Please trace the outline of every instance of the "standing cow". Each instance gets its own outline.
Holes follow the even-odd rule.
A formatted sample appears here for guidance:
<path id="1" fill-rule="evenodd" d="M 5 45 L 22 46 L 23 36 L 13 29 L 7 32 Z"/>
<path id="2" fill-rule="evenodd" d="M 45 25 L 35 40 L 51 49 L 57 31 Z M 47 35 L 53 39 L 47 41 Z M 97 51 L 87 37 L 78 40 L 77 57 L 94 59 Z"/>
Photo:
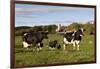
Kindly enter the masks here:
<path id="1" fill-rule="evenodd" d="M 48 37 L 47 34 L 48 36 L 48 32 L 34 32 L 32 33 L 24 33 L 23 38 L 23 47 L 26 48 L 27 48 L 33 45 L 34 46 L 38 49 L 36 50 L 41 50 L 43 46 L 42 40 L 45 39 L 49 38 Z"/>
<path id="2" fill-rule="evenodd" d="M 83 35 L 83 30 L 84 32 L 83 28 L 80 29 L 76 30 L 78 31 L 72 32 L 66 32 L 64 35 L 64 46 L 63 44 L 64 48 L 64 51 L 66 46 L 66 45 L 71 44 L 73 44 L 73 49 L 74 51 L 76 46 L 78 51 L 79 50 L 79 46 L 81 45 L 79 45 Z"/>

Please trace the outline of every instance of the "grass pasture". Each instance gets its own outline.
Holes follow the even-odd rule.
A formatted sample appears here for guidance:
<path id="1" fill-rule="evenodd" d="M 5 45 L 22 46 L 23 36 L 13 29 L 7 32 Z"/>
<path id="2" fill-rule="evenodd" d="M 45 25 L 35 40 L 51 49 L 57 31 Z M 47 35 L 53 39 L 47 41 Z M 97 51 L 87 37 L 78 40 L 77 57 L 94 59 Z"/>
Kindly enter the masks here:
<path id="1" fill-rule="evenodd" d="M 18 66 L 32 65 L 43 64 L 53 64 L 57 63 L 55 64 L 59 63 L 57 64 L 62 63 L 68 63 L 66 64 L 71 63 L 80 63 L 87 62 L 91 62 L 95 60 L 95 53 L 94 49 L 95 51 L 94 47 L 95 49 L 94 45 L 95 47 L 94 42 L 94 35 L 87 35 L 83 36 L 82 40 L 80 44 L 80 50 L 78 51 L 75 50 L 75 51 L 72 50 L 73 46 L 71 45 L 66 46 L 66 51 L 63 51 L 63 36 L 58 34 L 49 34 L 48 37 L 49 35 L 49 39 L 44 39 L 43 41 L 44 45 L 43 50 L 42 50 L 39 52 L 33 52 L 32 49 L 27 50 L 23 48 L 22 47 L 22 41 L 21 36 L 16 36 L 15 39 L 15 65 Z M 58 40 L 58 41 L 61 45 L 62 46 L 60 50 L 58 50 L 50 51 L 47 46 L 48 46 L 48 42 L 51 40 L 56 40 L 54 39 Z"/>

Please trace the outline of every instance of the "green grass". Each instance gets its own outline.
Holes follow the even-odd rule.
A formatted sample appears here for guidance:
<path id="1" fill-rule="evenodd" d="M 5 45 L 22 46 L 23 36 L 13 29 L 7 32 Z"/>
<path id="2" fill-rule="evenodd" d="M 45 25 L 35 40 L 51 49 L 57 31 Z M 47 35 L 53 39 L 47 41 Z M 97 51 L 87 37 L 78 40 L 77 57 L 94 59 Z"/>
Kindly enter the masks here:
<path id="1" fill-rule="evenodd" d="M 30 65 L 43 64 L 47 64 L 62 63 L 72 63 L 91 62 L 95 60 L 94 51 L 94 47 L 95 49 L 94 44 L 94 36 L 92 35 L 87 35 L 83 36 L 83 38 L 80 44 L 80 50 L 78 51 L 75 50 L 75 51 L 72 50 L 73 46 L 71 45 L 66 46 L 66 51 L 63 51 L 63 36 L 56 34 L 49 34 L 49 39 L 45 39 L 43 40 L 44 46 L 42 51 L 38 52 L 34 51 L 36 52 L 33 52 L 32 49 L 27 50 L 23 48 L 22 47 L 22 41 L 21 36 L 16 36 L 15 39 L 15 65 L 17 66 Z M 51 39 L 51 41 L 54 40 L 56 40 L 54 39 L 58 40 L 61 45 L 62 46 L 60 50 L 56 50 L 52 51 L 48 50 L 48 43 Z"/>

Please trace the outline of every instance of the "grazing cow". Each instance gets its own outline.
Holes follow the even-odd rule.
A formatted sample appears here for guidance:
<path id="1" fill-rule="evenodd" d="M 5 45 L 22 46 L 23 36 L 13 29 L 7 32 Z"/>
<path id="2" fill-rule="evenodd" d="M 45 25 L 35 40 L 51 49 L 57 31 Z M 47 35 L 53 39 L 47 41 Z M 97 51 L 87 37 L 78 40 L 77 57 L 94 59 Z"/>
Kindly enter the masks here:
<path id="1" fill-rule="evenodd" d="M 48 37 L 47 34 L 48 36 L 48 32 L 35 32 L 31 33 L 24 33 L 23 38 L 23 47 L 26 48 L 27 48 L 33 45 L 34 46 L 39 50 L 41 50 L 43 46 L 42 40 L 45 39 L 49 38 Z"/>
<path id="2" fill-rule="evenodd" d="M 64 35 L 64 49 L 65 51 L 65 46 L 69 44 L 73 44 L 73 50 L 74 48 L 74 51 L 76 46 L 78 51 L 79 50 L 79 46 L 81 45 L 79 45 L 83 35 L 83 28 L 79 29 L 77 31 L 73 32 L 66 32 Z"/>
<path id="3" fill-rule="evenodd" d="M 56 49 L 60 49 L 61 48 L 60 43 L 59 45 L 57 40 L 53 40 L 55 41 L 50 41 L 49 44 L 49 49 L 52 50 L 58 48 Z"/>

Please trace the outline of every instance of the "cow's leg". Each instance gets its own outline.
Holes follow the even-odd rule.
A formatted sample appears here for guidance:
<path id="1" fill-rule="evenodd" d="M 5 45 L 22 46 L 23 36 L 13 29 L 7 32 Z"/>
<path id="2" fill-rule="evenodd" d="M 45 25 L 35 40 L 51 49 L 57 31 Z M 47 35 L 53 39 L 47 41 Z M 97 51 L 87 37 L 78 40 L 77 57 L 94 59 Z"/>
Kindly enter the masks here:
<path id="1" fill-rule="evenodd" d="M 35 42 L 32 43 L 33 52 L 35 52 L 37 50 L 37 46 Z"/>
<path id="2" fill-rule="evenodd" d="M 73 50 L 75 50 L 75 41 L 73 41 Z"/>
<path id="3" fill-rule="evenodd" d="M 76 41 L 77 46 L 77 50 L 79 50 L 80 44 L 79 46 L 80 42 L 81 41 Z"/>
<path id="4" fill-rule="evenodd" d="M 44 43 L 38 43 L 37 46 L 37 51 L 38 51 L 42 50 L 43 44 Z"/>
<path id="5" fill-rule="evenodd" d="M 42 50 L 43 44 L 44 43 L 40 43 L 40 47 L 39 45 L 40 49 L 41 50 Z"/>
<path id="6" fill-rule="evenodd" d="M 79 43 L 77 46 L 77 50 L 79 50 L 79 45 L 80 47 Z"/>
<path id="7" fill-rule="evenodd" d="M 63 45 L 63 50 L 66 50 L 66 44 Z"/>
<path id="8" fill-rule="evenodd" d="M 66 44 L 67 46 L 68 42 L 66 38 L 64 38 L 64 43 L 63 47 L 64 49 L 63 50 L 67 49 L 66 48 Z"/>
<path id="9" fill-rule="evenodd" d="M 40 52 L 40 43 L 38 43 L 36 47 L 38 52 L 39 50 Z"/>

